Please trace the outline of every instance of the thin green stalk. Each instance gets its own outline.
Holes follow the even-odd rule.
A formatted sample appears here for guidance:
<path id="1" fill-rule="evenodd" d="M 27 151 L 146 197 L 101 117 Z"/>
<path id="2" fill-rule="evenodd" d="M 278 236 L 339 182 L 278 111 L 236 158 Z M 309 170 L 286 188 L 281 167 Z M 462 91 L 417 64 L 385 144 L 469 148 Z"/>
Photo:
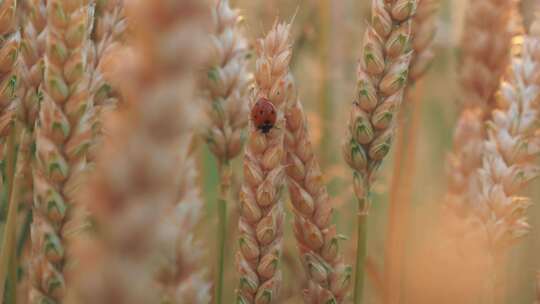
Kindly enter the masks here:
<path id="1" fill-rule="evenodd" d="M 6 289 L 4 301 L 5 304 L 17 304 L 17 289 L 16 291 L 18 279 L 17 277 L 18 259 L 15 253 L 15 246 L 11 246 L 11 254 L 6 285 Z"/>
<path id="2" fill-rule="evenodd" d="M 15 132 L 15 127 L 12 127 L 8 137 L 7 148 L 6 178 L 7 176 L 6 184 L 8 196 L 8 212 L 6 224 L 3 235 L 0 256 L 0 299 L 4 299 L 4 290 L 6 278 L 9 273 L 9 262 L 13 260 L 11 256 L 14 251 L 16 242 L 16 232 L 17 204 L 16 191 L 13 190 L 15 186 L 14 177 L 16 158 Z M 9 286 L 10 289 L 15 287 Z"/>
<path id="3" fill-rule="evenodd" d="M 355 276 L 354 299 L 354 304 L 359 304 L 363 302 L 364 280 L 365 267 L 365 263 L 367 252 L 367 219 L 368 213 L 366 212 L 368 204 L 368 194 L 366 197 L 359 199 L 357 218 L 357 242 Z"/>
<path id="4" fill-rule="evenodd" d="M 227 160 L 220 165 L 220 197 L 218 200 L 218 229 L 217 233 L 218 237 L 218 252 L 219 250 L 217 265 L 218 272 L 217 277 L 217 282 L 215 290 L 215 294 L 216 304 L 221 304 L 222 302 L 223 285 L 224 269 L 225 251 L 227 224 L 227 200 L 231 186 L 231 172 L 232 170 L 229 162 Z"/>

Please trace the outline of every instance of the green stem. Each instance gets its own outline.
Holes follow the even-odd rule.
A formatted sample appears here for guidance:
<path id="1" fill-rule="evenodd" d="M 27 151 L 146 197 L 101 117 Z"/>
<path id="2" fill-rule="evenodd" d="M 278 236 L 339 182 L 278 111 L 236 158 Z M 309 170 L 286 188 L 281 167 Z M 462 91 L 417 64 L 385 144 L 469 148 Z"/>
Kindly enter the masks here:
<path id="1" fill-rule="evenodd" d="M 218 200 L 218 229 L 217 233 L 218 237 L 218 256 L 217 267 L 218 271 L 217 282 L 215 290 L 215 294 L 216 304 L 221 304 L 222 302 L 223 285 L 224 269 L 225 251 L 227 223 L 227 198 L 230 191 L 231 179 L 231 168 L 229 162 L 226 161 L 220 165 L 220 197 Z"/>
<path id="2" fill-rule="evenodd" d="M 5 300 L 5 304 L 17 304 L 17 289 L 16 291 L 18 279 L 17 277 L 18 259 L 15 253 L 15 246 L 11 246 L 11 254 L 6 285 Z"/>
<path id="3" fill-rule="evenodd" d="M 359 199 L 359 203 L 357 217 L 358 225 L 357 230 L 357 241 L 356 260 L 355 275 L 354 298 L 354 304 L 358 304 L 362 303 L 363 299 L 364 282 L 365 264 L 366 257 L 367 253 L 367 215 L 368 197 L 366 197 Z"/>
<path id="4" fill-rule="evenodd" d="M 8 211 L 5 229 L 4 230 L 0 255 L 0 299 L 4 299 L 4 292 L 5 282 L 11 271 L 10 262 L 14 262 L 12 255 L 16 243 L 17 205 L 16 191 L 13 191 L 14 187 L 16 155 L 15 134 L 15 127 L 13 126 L 8 137 L 7 148 L 6 176 L 7 178 L 6 182 L 8 202 Z M 14 284 L 9 285 L 9 292 L 13 292 L 13 287 Z"/>

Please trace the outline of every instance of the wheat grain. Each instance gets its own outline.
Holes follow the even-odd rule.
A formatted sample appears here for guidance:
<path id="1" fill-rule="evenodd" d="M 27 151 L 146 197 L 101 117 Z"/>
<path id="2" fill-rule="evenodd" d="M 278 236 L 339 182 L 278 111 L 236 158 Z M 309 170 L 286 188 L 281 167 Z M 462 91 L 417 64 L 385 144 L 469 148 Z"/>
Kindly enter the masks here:
<path id="1" fill-rule="evenodd" d="M 292 79 L 288 75 L 289 71 L 288 66 L 291 58 L 290 25 L 277 22 L 264 39 L 259 39 L 256 44 L 257 59 L 255 76 L 256 86 L 251 102 L 251 108 L 261 98 L 267 99 L 275 106 L 277 114 L 277 122 L 267 135 L 257 129 L 253 122 L 250 122 L 248 140 L 245 148 L 244 165 L 244 178 L 240 193 L 239 248 L 237 255 L 237 268 L 241 277 L 238 289 L 238 303 L 274 303 L 278 298 L 281 281 L 281 272 L 278 268 L 282 247 L 284 213 L 280 200 L 280 196 L 284 182 L 285 174 L 283 165 L 284 153 L 283 141 L 285 124 L 284 113 L 285 103 L 292 97 Z"/>
<path id="2" fill-rule="evenodd" d="M 194 223 L 199 205 L 198 194 L 192 184 L 195 177 L 193 163 L 186 144 L 193 127 L 192 123 L 198 116 L 193 113 L 195 79 L 194 72 L 204 57 L 206 46 L 203 41 L 207 33 L 203 26 L 209 22 L 204 2 L 198 0 L 168 1 L 145 0 L 130 3 L 129 16 L 134 35 L 135 71 L 129 75 L 122 75 L 128 78 L 126 85 L 121 87 L 124 105 L 118 113 L 113 113 L 106 121 L 111 123 L 102 153 L 98 159 L 96 173 L 88 190 L 87 204 L 93 211 L 99 231 L 97 239 L 78 248 L 80 260 L 84 261 L 75 275 L 77 294 L 82 303 L 159 303 L 163 296 L 155 283 L 158 270 L 167 283 L 166 291 L 175 303 L 208 303 L 208 284 L 202 281 L 198 272 L 184 267 L 199 253 L 188 251 L 193 249 L 188 230 Z M 170 276 L 160 270 L 163 265 L 172 266 Z"/>
<path id="3" fill-rule="evenodd" d="M 35 128 L 36 146 L 36 161 L 33 169 L 34 201 L 34 216 L 31 230 L 32 246 L 32 262 L 31 271 L 33 285 L 30 294 L 30 301 L 37 304 L 46 301 L 50 303 L 62 303 L 66 290 L 63 269 L 66 263 L 65 237 L 70 233 L 65 224 L 68 220 L 68 213 L 73 206 L 75 192 L 78 188 L 85 167 L 84 154 L 91 138 L 91 127 L 87 118 L 87 113 L 90 103 L 87 87 L 86 62 L 91 13 L 90 6 L 81 0 L 77 2 L 56 0 L 47 1 L 47 32 L 44 64 L 45 68 L 43 80 L 43 98 L 39 112 L 39 122 Z"/>
<path id="4" fill-rule="evenodd" d="M 29 129 L 33 130 L 39 109 L 39 103 L 41 98 L 39 88 L 43 79 L 44 57 L 46 39 L 47 35 L 46 28 L 46 2 L 43 0 L 27 0 L 22 2 L 23 6 L 23 27 L 21 45 L 21 55 L 24 63 L 21 68 L 22 72 L 22 79 L 25 91 L 23 98 L 24 111 L 21 119 Z"/>
<path id="5" fill-rule="evenodd" d="M 289 192 L 295 215 L 294 226 L 295 236 L 299 247 L 302 263 L 309 279 L 308 286 L 304 292 L 304 303 L 342 303 L 346 298 L 352 276 L 352 270 L 350 266 L 345 264 L 339 248 L 340 235 L 337 234 L 336 227 L 331 223 L 332 213 L 332 206 L 323 179 L 319 164 L 314 154 L 308 131 L 307 122 L 302 105 L 297 98 L 292 98 L 286 108 L 286 135 L 285 140 L 286 160 Z"/>

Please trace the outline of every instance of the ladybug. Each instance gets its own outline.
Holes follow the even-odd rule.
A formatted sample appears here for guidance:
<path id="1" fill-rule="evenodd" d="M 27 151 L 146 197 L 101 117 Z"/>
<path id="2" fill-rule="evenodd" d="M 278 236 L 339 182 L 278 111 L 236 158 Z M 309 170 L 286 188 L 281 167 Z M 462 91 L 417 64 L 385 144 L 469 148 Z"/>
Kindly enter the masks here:
<path id="1" fill-rule="evenodd" d="M 253 107 L 251 113 L 251 118 L 256 128 L 264 134 L 269 133 L 272 128 L 273 128 L 275 124 L 277 119 L 277 115 L 275 107 L 268 99 L 264 98 L 260 98 Z"/>

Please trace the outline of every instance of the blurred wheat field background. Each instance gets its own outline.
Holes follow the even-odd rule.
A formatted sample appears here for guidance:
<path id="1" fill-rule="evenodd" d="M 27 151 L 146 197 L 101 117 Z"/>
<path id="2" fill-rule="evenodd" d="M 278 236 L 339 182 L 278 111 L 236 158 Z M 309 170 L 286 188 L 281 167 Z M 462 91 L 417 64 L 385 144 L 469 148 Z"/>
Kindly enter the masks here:
<path id="1" fill-rule="evenodd" d="M 0 48 L 2 193 L 0 215 L 0 293 L 4 303 L 380 303 L 540 303 L 540 220 L 538 168 L 539 113 L 540 29 L 533 26 L 540 3 L 534 0 L 276 0 L 272 1 L 228 0 L 5 0 L 0 3 Z M 391 37 L 381 37 L 383 74 L 398 74 L 386 94 L 380 77 L 374 90 L 380 106 L 404 90 L 402 107 L 390 107 L 367 143 L 358 141 L 350 127 L 364 114 L 372 125 L 375 114 L 356 101 L 365 82 L 377 78 L 368 63 L 359 63 L 378 45 L 365 36 L 372 26 L 378 34 L 385 24 L 372 16 L 388 16 L 390 31 L 400 34 L 393 55 Z M 406 61 L 404 72 L 407 76 L 410 41 L 418 33 L 404 26 L 422 3 L 434 3 L 433 58 L 425 74 L 396 87 L 401 75 L 397 61 Z M 489 158 L 490 149 L 468 146 L 469 135 L 480 131 L 483 141 L 515 145 L 516 170 L 507 178 L 503 166 Z M 269 133 L 262 132 L 252 111 L 262 99 L 278 113 Z M 379 138 L 395 129 L 391 148 L 383 162 L 371 153 Z M 370 150 L 362 169 L 342 155 L 349 145 Z M 358 263 L 359 219 L 367 220 L 367 256 Z M 472 92 L 493 77 L 497 87 L 484 101 L 471 100 Z M 492 135 L 504 127 L 528 131 L 523 143 Z M 491 173 L 511 199 L 507 206 L 495 188 L 485 189 Z M 468 52 L 482 60 L 501 62 L 483 70 L 465 60 Z M 294 156 L 313 181 L 295 181 Z M 466 108 L 484 113 L 478 125 L 462 119 Z M 213 124 L 234 134 L 223 143 L 212 134 Z M 493 33 L 486 34 L 472 27 L 491 22 L 494 17 Z M 233 74 L 219 74 L 219 64 L 233 62 Z M 506 124 L 504 110 L 524 117 Z M 217 105 L 222 95 L 235 95 L 225 108 Z M 468 180 L 452 171 L 457 168 L 474 171 Z M 357 289 L 358 265 L 362 265 L 363 293 Z M 366 216 L 357 208 L 364 197 L 370 209 Z M 486 209 L 470 199 L 496 201 Z M 316 206 L 309 216 L 303 213 L 306 201 Z M 317 231 L 321 231 L 321 245 L 314 251 L 310 242 L 319 242 Z M 325 222 L 326 208 L 333 208 L 329 222 Z M 472 88 L 462 83 L 464 69 Z M 471 155 L 481 161 L 469 168 Z M 216 45 L 236 52 L 215 51 Z M 522 103 L 531 98 L 531 112 Z M 216 30 L 232 31 L 220 37 Z M 307 135 L 313 150 L 301 138 Z M 450 159 L 464 156 L 458 165 Z M 291 188 L 303 191 L 300 199 Z"/>

